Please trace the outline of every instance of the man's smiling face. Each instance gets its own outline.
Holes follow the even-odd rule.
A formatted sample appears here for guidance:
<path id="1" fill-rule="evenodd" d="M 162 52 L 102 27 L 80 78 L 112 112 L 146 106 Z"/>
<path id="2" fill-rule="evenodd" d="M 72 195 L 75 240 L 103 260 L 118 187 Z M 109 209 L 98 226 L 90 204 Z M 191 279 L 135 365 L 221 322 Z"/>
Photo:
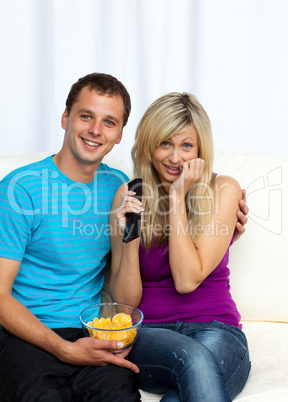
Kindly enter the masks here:
<path id="1" fill-rule="evenodd" d="M 78 164 L 93 165 L 97 168 L 105 155 L 112 149 L 114 145 L 120 143 L 122 136 L 124 105 L 122 98 L 116 95 L 114 96 L 100 95 L 96 90 L 90 90 L 85 86 L 81 91 L 76 101 L 71 108 L 70 114 L 65 110 L 62 116 L 61 124 L 63 129 L 65 129 L 65 136 L 63 146 L 63 150 L 68 158 Z"/>

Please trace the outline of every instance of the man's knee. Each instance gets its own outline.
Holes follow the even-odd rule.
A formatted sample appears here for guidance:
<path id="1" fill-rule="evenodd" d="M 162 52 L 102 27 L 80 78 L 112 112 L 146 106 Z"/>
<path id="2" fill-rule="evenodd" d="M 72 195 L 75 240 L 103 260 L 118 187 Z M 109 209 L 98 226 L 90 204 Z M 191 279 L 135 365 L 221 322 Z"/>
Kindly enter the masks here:
<path id="1" fill-rule="evenodd" d="M 110 402 L 136 402 L 141 401 L 138 386 L 137 375 L 130 370 L 112 365 L 100 367 L 86 367 L 80 370 L 75 377 L 72 385 L 74 392 L 77 396 L 76 400 L 88 402 L 97 401 Z"/>

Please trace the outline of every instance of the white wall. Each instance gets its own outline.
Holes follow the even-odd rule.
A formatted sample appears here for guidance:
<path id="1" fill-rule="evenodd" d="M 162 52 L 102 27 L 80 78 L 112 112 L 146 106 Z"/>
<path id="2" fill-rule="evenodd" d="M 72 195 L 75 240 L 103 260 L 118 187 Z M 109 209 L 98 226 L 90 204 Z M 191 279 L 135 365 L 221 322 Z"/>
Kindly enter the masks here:
<path id="1" fill-rule="evenodd" d="M 130 161 L 130 152 L 137 124 L 146 107 L 159 96 L 171 91 L 186 91 L 194 93 L 205 107 L 211 119 L 216 149 L 266 154 L 287 157 L 288 144 L 286 119 L 288 104 L 288 54 L 287 49 L 288 27 L 288 2 L 283 0 L 74 0 L 0 0 L 0 52 L 1 56 L 0 93 L 0 154 L 7 153 L 56 150 L 61 147 L 63 136 L 60 121 L 69 89 L 78 78 L 93 71 L 106 72 L 114 75 L 124 83 L 132 97 L 132 113 L 121 144 L 116 146 L 112 152 Z"/>

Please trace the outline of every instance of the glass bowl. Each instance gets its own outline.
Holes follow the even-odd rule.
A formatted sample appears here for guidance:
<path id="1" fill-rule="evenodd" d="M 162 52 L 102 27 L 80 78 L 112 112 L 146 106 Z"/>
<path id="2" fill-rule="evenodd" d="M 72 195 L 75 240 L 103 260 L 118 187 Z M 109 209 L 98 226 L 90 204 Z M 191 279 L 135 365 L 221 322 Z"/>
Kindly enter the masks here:
<path id="1" fill-rule="evenodd" d="M 85 336 L 100 339 L 121 341 L 125 344 L 122 349 L 113 350 L 114 354 L 122 351 L 132 346 L 135 342 L 143 320 L 143 313 L 137 308 L 127 304 L 119 303 L 103 303 L 95 304 L 85 308 L 80 314 L 80 319 Z"/>

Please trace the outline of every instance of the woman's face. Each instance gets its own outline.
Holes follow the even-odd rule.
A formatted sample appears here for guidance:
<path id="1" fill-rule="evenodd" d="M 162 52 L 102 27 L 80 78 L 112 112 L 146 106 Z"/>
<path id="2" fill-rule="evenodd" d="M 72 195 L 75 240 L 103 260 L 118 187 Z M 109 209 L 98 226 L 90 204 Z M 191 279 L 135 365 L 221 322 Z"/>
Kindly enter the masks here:
<path id="1" fill-rule="evenodd" d="M 178 178 L 182 171 L 183 162 L 197 158 L 199 149 L 199 142 L 198 135 L 195 128 L 192 126 L 187 129 L 175 135 L 161 143 L 160 146 L 155 149 L 152 155 L 152 162 L 154 167 L 158 173 L 161 183 L 173 183 Z"/>

